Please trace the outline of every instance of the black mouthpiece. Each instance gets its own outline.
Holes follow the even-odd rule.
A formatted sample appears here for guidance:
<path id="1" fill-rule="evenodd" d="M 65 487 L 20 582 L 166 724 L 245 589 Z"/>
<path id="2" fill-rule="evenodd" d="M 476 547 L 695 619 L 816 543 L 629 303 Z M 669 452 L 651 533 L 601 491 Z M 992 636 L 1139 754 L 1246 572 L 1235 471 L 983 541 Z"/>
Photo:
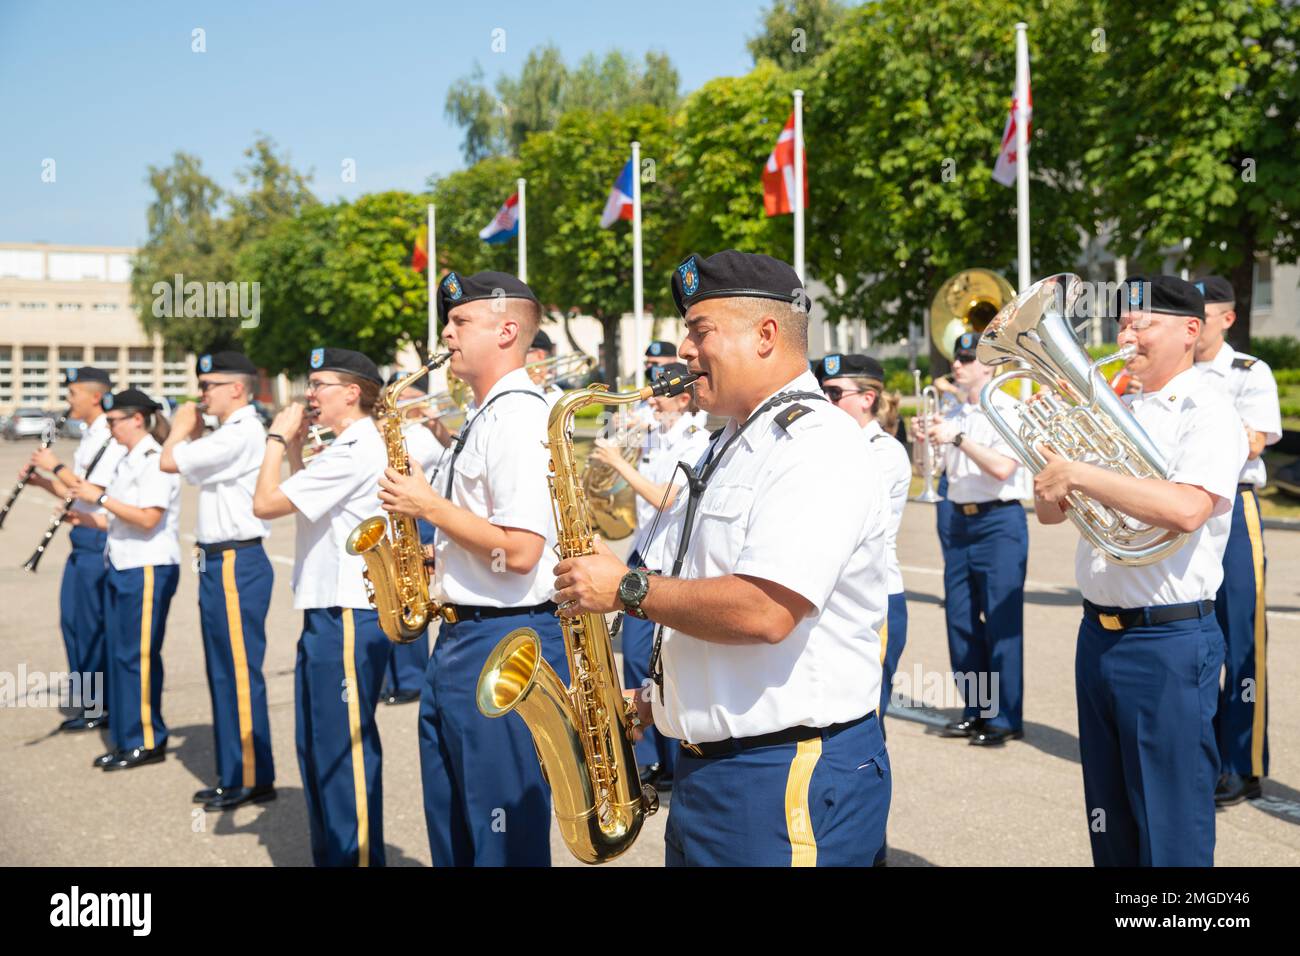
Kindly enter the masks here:
<path id="1" fill-rule="evenodd" d="M 662 377 L 650 386 L 652 397 L 674 397 L 681 394 L 698 380 L 700 375 L 696 373 L 688 373 Z"/>

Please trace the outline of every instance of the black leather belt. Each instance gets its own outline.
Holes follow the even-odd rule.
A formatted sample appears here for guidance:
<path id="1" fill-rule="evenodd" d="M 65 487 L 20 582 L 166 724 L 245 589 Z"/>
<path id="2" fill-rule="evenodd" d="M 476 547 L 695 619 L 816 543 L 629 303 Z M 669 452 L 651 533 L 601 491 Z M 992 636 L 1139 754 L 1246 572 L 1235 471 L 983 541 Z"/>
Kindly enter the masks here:
<path id="1" fill-rule="evenodd" d="M 1085 599 L 1083 603 L 1085 616 L 1097 622 L 1108 631 L 1124 630 L 1136 626 L 1150 626 L 1209 616 L 1214 613 L 1215 601 L 1210 599 L 1182 604 L 1129 609 L 1101 607 Z"/>
<path id="2" fill-rule="evenodd" d="M 818 737 L 830 737 L 874 718 L 877 714 L 873 711 L 860 718 L 822 728 L 799 726 L 767 734 L 741 738 L 732 738 L 722 741 L 693 744 L 683 742 L 680 747 L 691 756 L 710 759 L 738 752 L 811 739 Z"/>
<path id="3" fill-rule="evenodd" d="M 955 504 L 953 505 L 965 516 L 972 516 L 985 513 L 996 508 L 1013 505 L 1020 505 L 1019 500 L 1012 500 L 1008 501 L 1000 500 L 995 500 L 987 502 Z"/>
<path id="4" fill-rule="evenodd" d="M 241 549 L 262 544 L 263 539 L 259 537 L 250 539 L 238 540 L 232 540 L 210 543 L 201 543 L 197 545 L 205 554 L 211 556 L 225 551 Z"/>
<path id="5" fill-rule="evenodd" d="M 553 615 L 558 608 L 554 601 L 547 601 L 533 606 L 519 607 L 497 607 L 451 604 L 442 605 L 441 616 L 451 624 L 469 620 L 483 620 L 530 613 L 546 614 Z"/>

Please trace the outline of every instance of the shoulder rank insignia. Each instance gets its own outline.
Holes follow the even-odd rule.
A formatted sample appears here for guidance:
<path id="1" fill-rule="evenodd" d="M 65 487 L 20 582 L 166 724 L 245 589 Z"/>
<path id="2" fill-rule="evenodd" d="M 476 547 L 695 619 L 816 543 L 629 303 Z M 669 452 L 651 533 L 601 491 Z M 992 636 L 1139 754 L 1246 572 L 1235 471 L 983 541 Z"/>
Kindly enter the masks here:
<path id="1" fill-rule="evenodd" d="M 814 410 L 810 407 L 802 404 L 793 404 L 776 416 L 775 423 L 788 433 L 790 426 L 797 420 Z"/>
<path id="2" fill-rule="evenodd" d="M 876 441 L 882 438 L 889 437 L 884 433 L 882 432 L 874 435 L 870 438 L 870 442 L 874 443 Z"/>
<path id="3" fill-rule="evenodd" d="M 146 457 L 158 454 L 159 453 L 158 449 L 150 448 L 152 449 L 148 449 L 143 453 Z"/>
<path id="4" fill-rule="evenodd" d="M 1249 370 L 1259 359 L 1251 357 L 1238 357 L 1233 360 L 1231 367 L 1235 369 Z"/>

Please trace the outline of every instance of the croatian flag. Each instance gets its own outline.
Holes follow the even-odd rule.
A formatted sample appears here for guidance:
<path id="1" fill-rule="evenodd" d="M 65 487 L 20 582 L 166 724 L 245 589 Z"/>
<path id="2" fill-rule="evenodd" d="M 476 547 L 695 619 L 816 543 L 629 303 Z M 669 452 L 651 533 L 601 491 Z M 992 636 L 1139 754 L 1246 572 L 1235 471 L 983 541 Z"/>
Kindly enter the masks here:
<path id="1" fill-rule="evenodd" d="M 1016 147 L 1016 124 L 1017 100 L 1014 93 L 1003 135 L 1001 146 L 992 175 L 995 181 L 1005 186 L 1014 186 L 1016 182 L 1018 157 Z M 1028 92 L 1025 111 L 1027 120 L 1026 143 L 1032 130 L 1032 90 L 1026 77 L 1026 85 Z"/>
<path id="2" fill-rule="evenodd" d="M 620 219 L 633 220 L 633 162 L 629 159 L 613 186 L 601 219 L 601 228 L 608 228 Z"/>
<path id="3" fill-rule="evenodd" d="M 491 244 L 506 242 L 517 237 L 519 228 L 518 192 L 510 196 L 496 214 L 492 220 L 479 234 L 481 239 Z"/>

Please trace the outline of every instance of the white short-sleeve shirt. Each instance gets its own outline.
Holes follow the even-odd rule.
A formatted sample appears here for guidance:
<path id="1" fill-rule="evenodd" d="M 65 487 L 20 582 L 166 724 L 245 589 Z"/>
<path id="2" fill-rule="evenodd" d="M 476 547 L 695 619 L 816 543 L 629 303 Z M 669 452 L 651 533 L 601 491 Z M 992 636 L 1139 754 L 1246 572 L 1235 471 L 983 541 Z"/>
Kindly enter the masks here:
<path id="1" fill-rule="evenodd" d="M 944 414 L 945 420 L 956 423 L 958 430 L 974 441 L 1015 460 L 1018 466 L 1007 481 L 1001 481 L 985 472 L 961 449 L 951 444 L 941 446 L 948 478 L 947 500 L 957 504 L 982 503 L 997 500 L 1008 501 L 1032 498 L 1031 475 L 987 417 L 978 403 L 961 402 Z M 994 404 L 1009 421 L 1017 421 L 1014 399 L 1000 390 L 994 397 Z"/>
<path id="2" fill-rule="evenodd" d="M 878 705 L 881 677 L 879 630 L 886 615 L 887 585 L 884 555 L 889 509 L 887 494 L 854 421 L 823 400 L 805 399 L 795 402 L 810 409 L 781 427 L 791 405 L 777 406 L 752 423 L 726 453 L 703 494 L 681 577 L 691 580 L 741 574 L 772 581 L 800 594 L 815 608 L 782 642 L 772 645 L 722 645 L 665 627 L 663 644 L 664 700 L 654 700 L 654 724 L 668 735 L 693 743 L 764 734 L 796 726 L 824 727 L 862 717 Z M 816 377 L 805 371 L 779 391 L 819 391 Z M 674 522 L 665 545 L 674 554 L 682 523 Z M 739 425 L 733 420 L 713 443 L 718 451 Z"/>
<path id="3" fill-rule="evenodd" d="M 126 455 L 126 448 L 112 439 L 106 415 L 101 413 L 83 432 L 73 456 L 72 468 L 76 475 L 99 487 L 107 487 L 119 464 Z M 85 513 L 103 513 L 103 509 L 94 504 L 77 499 L 73 504 L 73 510 Z M 87 470 L 101 448 L 105 450 L 95 464 L 94 472 L 87 475 Z"/>
<path id="4" fill-rule="evenodd" d="M 1213 514 L 1201 528 L 1189 535 L 1181 548 L 1161 561 L 1142 567 L 1121 566 L 1107 561 L 1102 552 L 1081 539 L 1076 550 L 1076 575 L 1083 597 L 1097 605 L 1127 609 L 1185 603 L 1215 598 L 1223 577 L 1222 560 L 1228 538 L 1239 471 L 1248 451 L 1247 438 L 1239 417 L 1225 395 L 1194 368 L 1178 374 L 1159 391 L 1126 398 L 1135 417 L 1165 458 L 1170 481 L 1199 486 L 1216 497 Z"/>
<path id="5" fill-rule="evenodd" d="M 1272 445 L 1281 439 L 1282 429 L 1279 396 L 1276 381 L 1268 365 L 1260 359 L 1236 351 L 1225 342 L 1215 356 L 1208 361 L 1197 363 L 1196 368 L 1225 392 L 1246 426 L 1265 435 L 1265 445 Z M 1267 481 L 1266 467 L 1262 456 L 1245 462 L 1239 476 L 1239 482 L 1251 484 L 1257 488 L 1263 487 Z"/>
<path id="6" fill-rule="evenodd" d="M 644 478 L 657 485 L 671 483 L 679 488 L 670 513 L 677 511 L 686 496 L 681 490 L 687 479 L 677 464 L 682 461 L 694 466 L 709 445 L 709 434 L 697 425 L 692 415 L 683 414 L 667 429 L 657 427 L 648 434 L 638 468 Z M 640 555 L 646 567 L 656 570 L 665 570 L 671 559 L 662 553 L 668 519 L 667 514 L 656 523 L 659 502 L 651 503 L 638 494 L 635 503 L 637 526 L 634 548 Z"/>
<path id="7" fill-rule="evenodd" d="M 886 488 L 889 498 L 890 512 L 886 543 L 886 557 L 888 572 L 888 594 L 898 594 L 904 592 L 904 584 L 897 555 L 897 537 L 904 509 L 908 499 L 912 475 L 911 461 L 907 451 L 897 439 L 886 433 L 877 421 L 873 420 L 862 428 L 862 435 L 873 462 Z"/>
<path id="8" fill-rule="evenodd" d="M 371 608 L 363 578 L 364 558 L 347 554 L 345 546 L 348 536 L 362 521 L 375 516 L 385 516 L 378 497 L 378 480 L 387 464 L 386 447 L 373 419 L 366 417 L 353 422 L 324 450 L 309 461 L 304 468 L 281 482 L 280 488 L 296 509 L 296 551 L 292 582 L 295 610 L 335 607 L 365 609 Z"/>
<path id="9" fill-rule="evenodd" d="M 236 410 L 214 431 L 197 439 L 183 441 L 174 446 L 172 453 L 181 477 L 199 487 L 196 536 L 199 543 L 210 544 L 267 537 L 270 532 L 270 523 L 256 517 L 253 512 L 253 499 L 257 478 L 265 452 L 265 431 L 254 407 L 247 405 Z"/>
<path id="10" fill-rule="evenodd" d="M 523 368 L 506 373 L 485 395 L 482 404 L 470 405 L 461 434 L 466 436 L 465 444 L 455 461 L 449 501 L 499 526 L 531 531 L 545 538 L 541 559 L 530 572 L 518 575 L 474 554 L 439 532 L 435 540 L 435 589 L 444 603 L 497 607 L 531 607 L 553 598 L 556 533 L 547 476 L 549 457 L 545 446 L 549 405 Z M 451 457 L 437 475 L 435 491 L 444 492 Z M 496 395 L 516 389 L 533 393 L 506 395 L 493 402 Z"/>
<path id="11" fill-rule="evenodd" d="M 107 556 L 113 568 L 123 570 L 153 565 L 174 565 L 180 563 L 179 530 L 179 510 L 180 479 L 178 475 L 161 472 L 160 466 L 161 447 L 152 436 L 146 435 L 122 458 L 105 493 L 112 499 L 139 508 L 162 508 L 164 513 L 160 521 L 152 529 L 147 530 L 109 514 L 107 542 Z"/>

